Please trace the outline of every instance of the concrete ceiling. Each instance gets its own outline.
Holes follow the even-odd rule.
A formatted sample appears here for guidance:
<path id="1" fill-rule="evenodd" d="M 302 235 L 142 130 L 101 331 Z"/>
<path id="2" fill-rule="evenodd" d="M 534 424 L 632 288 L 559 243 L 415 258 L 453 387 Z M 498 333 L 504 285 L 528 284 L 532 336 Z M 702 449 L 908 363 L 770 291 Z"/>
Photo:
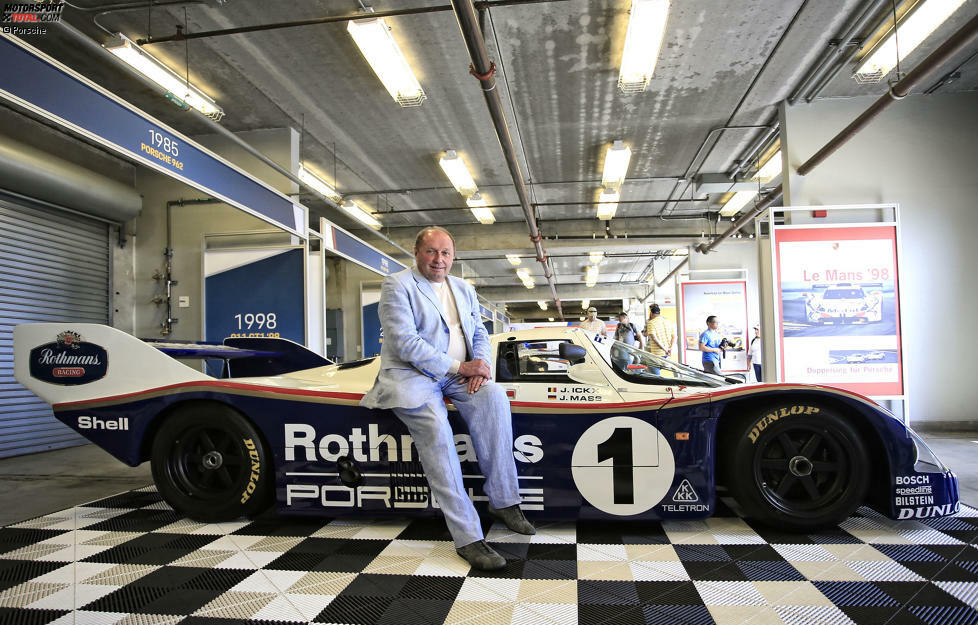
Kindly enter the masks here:
<path id="1" fill-rule="evenodd" d="M 484 11 L 484 32 L 490 59 L 496 63 L 498 87 L 562 300 L 607 298 L 609 308 L 622 297 L 644 295 L 649 274 L 664 276 L 677 261 L 672 252 L 724 227 L 702 215 L 718 210 L 722 193 L 698 193 L 689 181 L 695 174 L 728 173 L 777 118 L 777 104 L 790 96 L 819 58 L 836 50 L 834 42 L 866 7 L 880 7 L 860 37 L 870 37 L 885 17 L 890 3 L 867 0 L 673 0 L 656 74 L 644 94 L 622 95 L 617 88 L 618 69 L 631 0 L 568 0 L 507 2 Z M 386 19 L 428 96 L 421 107 L 401 108 L 387 95 L 340 22 L 148 45 L 146 49 L 181 71 L 189 65 L 190 78 L 225 109 L 222 125 L 233 131 L 291 126 L 302 129 L 301 158 L 335 179 L 336 189 L 378 212 L 386 235 L 408 249 L 419 226 L 439 223 L 450 228 L 458 239 L 458 267 L 489 300 L 509 301 L 513 316 L 536 309 L 536 300 L 550 298 L 477 80 L 469 74 L 469 57 L 453 11 L 443 10 Z M 92 0 L 72 0 L 63 18 L 98 43 L 117 30 L 134 39 L 171 36 L 177 23 L 190 33 L 357 13 L 358 0 L 305 1 L 217 0 L 155 3 L 151 13 L 143 2 L 106 5 Z M 98 60 L 56 31 L 28 42 L 188 135 L 214 132 L 169 104 L 119 70 Z M 633 155 L 616 217 L 608 223 L 594 218 L 605 149 L 618 138 L 630 145 Z M 478 225 L 438 166 L 438 158 L 448 148 L 459 150 L 488 202 L 495 206 L 496 225 Z M 969 0 L 903 63 L 911 69 L 978 11 L 978 0 Z M 960 75 L 938 93 L 978 89 L 977 45 L 970 46 L 936 75 L 956 70 Z M 883 94 L 887 83 L 860 85 L 851 79 L 852 61 L 817 96 L 821 98 Z M 394 250 L 312 195 L 302 197 L 317 222 L 320 213 L 386 251 Z M 586 290 L 582 281 L 589 249 L 605 249 L 599 286 Z M 538 286 L 530 292 L 521 286 L 504 253 L 521 253 Z M 371 0 L 376 11 L 418 7 L 446 7 L 447 0 Z M 725 126 L 754 127 L 712 131 Z M 567 305 L 569 318 L 579 307 Z"/>

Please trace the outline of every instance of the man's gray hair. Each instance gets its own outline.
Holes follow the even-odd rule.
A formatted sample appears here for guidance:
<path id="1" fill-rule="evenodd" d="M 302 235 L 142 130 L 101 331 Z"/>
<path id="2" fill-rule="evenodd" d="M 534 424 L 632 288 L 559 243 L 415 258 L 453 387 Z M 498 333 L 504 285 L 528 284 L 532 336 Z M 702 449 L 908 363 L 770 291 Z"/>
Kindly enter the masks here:
<path id="1" fill-rule="evenodd" d="M 447 235 L 451 240 L 454 249 L 455 245 L 455 240 L 452 234 L 444 228 L 439 226 L 427 226 L 419 231 L 416 238 L 414 249 L 415 253 L 419 250 L 425 238 L 432 232 L 441 232 Z"/>

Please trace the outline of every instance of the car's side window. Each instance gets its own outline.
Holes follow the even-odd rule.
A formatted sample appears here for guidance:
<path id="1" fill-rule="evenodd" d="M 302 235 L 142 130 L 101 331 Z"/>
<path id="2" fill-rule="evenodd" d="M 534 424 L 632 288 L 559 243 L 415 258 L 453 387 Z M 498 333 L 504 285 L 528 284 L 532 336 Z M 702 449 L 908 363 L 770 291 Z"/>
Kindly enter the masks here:
<path id="1" fill-rule="evenodd" d="M 570 382 L 566 372 L 570 363 L 559 355 L 559 344 L 570 342 L 566 340 L 554 339 L 555 340 L 519 341 L 503 341 L 499 343 L 496 366 L 496 382 Z"/>

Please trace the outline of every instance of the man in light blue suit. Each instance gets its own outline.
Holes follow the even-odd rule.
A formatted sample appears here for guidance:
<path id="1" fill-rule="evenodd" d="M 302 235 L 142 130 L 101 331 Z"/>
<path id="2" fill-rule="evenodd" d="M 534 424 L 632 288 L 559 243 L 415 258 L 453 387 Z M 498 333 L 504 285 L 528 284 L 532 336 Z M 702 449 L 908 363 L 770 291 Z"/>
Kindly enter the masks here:
<path id="1" fill-rule="evenodd" d="M 514 458 L 510 405 L 504 391 L 491 381 L 489 337 L 481 321 L 476 293 L 465 281 L 449 275 L 455 252 L 454 239 L 446 229 L 431 226 L 419 232 L 415 245 L 416 266 L 384 278 L 378 311 L 384 336 L 381 352 L 381 368 L 373 387 L 361 400 L 362 407 L 391 410 L 405 423 L 415 443 L 432 493 L 442 510 L 460 556 L 480 570 L 502 569 L 507 562 L 485 542 L 478 516 L 465 488 L 444 398 L 449 398 L 469 428 L 490 505 L 488 510 L 514 531 L 530 535 L 536 532 L 522 514 Z"/>

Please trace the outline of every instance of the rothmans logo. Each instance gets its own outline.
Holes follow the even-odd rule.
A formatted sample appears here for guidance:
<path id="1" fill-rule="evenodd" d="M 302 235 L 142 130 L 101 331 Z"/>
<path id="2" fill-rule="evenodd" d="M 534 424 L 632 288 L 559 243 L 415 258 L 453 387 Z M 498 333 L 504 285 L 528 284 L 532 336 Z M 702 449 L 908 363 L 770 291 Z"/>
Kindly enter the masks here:
<path id="1" fill-rule="evenodd" d="M 30 359 L 30 373 L 32 377 L 49 383 L 63 385 L 75 385 L 88 383 L 103 378 L 107 371 L 107 354 L 105 349 L 93 343 L 85 342 L 77 332 L 67 330 L 58 334 L 54 342 L 38 346 L 31 350 Z"/>
<path id="2" fill-rule="evenodd" d="M 47 22 L 59 22 L 64 8 L 64 0 L 46 1 L 34 3 L 5 3 L 1 22 L 6 23 L 12 23 L 24 25 L 29 25 Z"/>

